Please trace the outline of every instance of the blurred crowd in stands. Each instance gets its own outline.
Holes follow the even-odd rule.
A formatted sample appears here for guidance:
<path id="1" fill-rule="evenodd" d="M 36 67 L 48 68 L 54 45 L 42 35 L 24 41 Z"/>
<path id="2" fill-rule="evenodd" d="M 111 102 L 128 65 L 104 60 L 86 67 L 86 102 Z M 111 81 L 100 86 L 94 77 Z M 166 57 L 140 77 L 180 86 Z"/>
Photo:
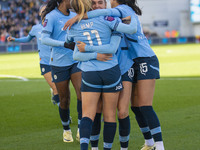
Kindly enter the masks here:
<path id="1" fill-rule="evenodd" d="M 32 26 L 36 24 L 40 21 L 40 17 L 38 15 L 40 5 L 43 3 L 43 0 L 39 1 L 40 0 L 35 1 L 31 0 L 15 0 L 11 1 L 11 0 L 6 3 L 8 3 L 6 8 L 2 8 L 0 11 L 0 43 L 3 42 L 5 42 L 8 36 L 10 35 L 14 37 L 18 37 L 27 36 L 27 35 L 32 27 Z"/>
<path id="2" fill-rule="evenodd" d="M 41 4 L 45 3 L 49 0 L 11 0 L 3 2 L 6 3 L 6 8 L 5 6 L 0 9 L 0 43 L 5 43 L 8 36 L 19 37 L 27 36 L 33 25 L 34 25 L 40 22 L 40 18 L 38 14 Z M 163 38 L 178 38 L 179 36 L 179 32 L 175 30 L 170 31 L 166 30 L 164 34 Z M 144 30 L 144 33 L 148 39 L 157 38 L 160 36 L 155 32 L 153 32 L 149 30 Z M 199 40 L 200 38 L 196 38 Z M 1 4 L 1 0 L 0 0 L 0 2 Z"/>

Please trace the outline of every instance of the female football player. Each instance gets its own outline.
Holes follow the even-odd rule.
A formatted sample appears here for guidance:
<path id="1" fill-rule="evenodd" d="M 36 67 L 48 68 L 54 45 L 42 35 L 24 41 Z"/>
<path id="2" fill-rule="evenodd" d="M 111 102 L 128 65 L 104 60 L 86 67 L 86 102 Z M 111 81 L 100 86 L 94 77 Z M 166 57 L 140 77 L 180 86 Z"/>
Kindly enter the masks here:
<path id="1" fill-rule="evenodd" d="M 111 15 L 121 17 L 123 18 L 131 15 L 131 19 L 135 19 L 137 26 L 137 32 L 134 34 L 124 34 L 130 46 L 131 57 L 134 61 L 134 80 L 132 96 L 132 105 L 131 110 L 135 113 L 137 121 L 145 138 L 145 142 L 144 146 L 141 150 L 154 149 L 155 147 L 159 150 L 164 150 L 164 146 L 162 138 L 161 129 L 160 125 L 159 120 L 152 106 L 153 98 L 155 87 L 155 80 L 160 78 L 159 71 L 159 63 L 157 58 L 155 54 L 149 45 L 148 41 L 143 33 L 142 28 L 137 15 L 141 15 L 142 13 L 140 9 L 137 5 L 137 0 L 111 0 L 111 7 L 114 9 L 107 9 L 99 11 L 100 10 L 96 10 L 92 12 L 88 12 L 88 18 L 94 17 L 100 15 Z M 116 30 L 119 31 L 121 30 Z"/>
<path id="2" fill-rule="evenodd" d="M 59 112 L 64 131 L 63 134 L 63 142 L 73 142 L 72 132 L 71 132 L 69 124 L 70 122 L 70 108 L 69 110 L 70 102 L 70 84 L 70 79 L 76 91 L 77 98 L 78 118 L 80 120 L 82 115 L 81 106 L 81 95 L 80 91 L 81 81 L 81 71 L 77 67 L 77 61 L 74 61 L 72 57 L 73 53 L 72 49 L 74 48 L 74 43 L 66 44 L 65 41 L 66 32 L 63 30 L 63 26 L 66 21 L 71 18 L 75 16 L 75 13 L 69 11 L 70 7 L 69 0 L 50 0 L 47 4 L 46 8 L 42 14 L 42 18 L 44 22 L 42 33 L 42 43 L 48 45 L 52 47 L 51 59 L 52 75 L 53 82 L 55 83 L 60 99 Z M 79 140 L 79 135 L 78 128 L 77 133 L 77 140 Z"/>
<path id="3" fill-rule="evenodd" d="M 74 55 L 74 59 L 81 61 L 78 66 L 82 69 L 82 85 L 81 89 L 82 93 L 82 101 L 83 117 L 81 121 L 80 128 L 80 135 L 81 149 L 88 149 L 89 138 L 92 128 L 92 123 L 94 119 L 96 112 L 98 101 L 102 93 L 103 104 L 104 124 L 104 149 L 111 149 L 116 129 L 116 122 L 115 117 L 117 104 L 118 100 L 119 92 L 122 88 L 121 79 L 121 73 L 119 69 L 118 62 L 115 53 L 119 45 L 121 37 L 118 36 L 122 34 L 116 33 L 111 33 L 112 30 L 118 28 L 122 28 L 127 30 L 132 33 L 135 32 L 135 28 L 132 26 L 121 24 L 119 19 L 111 17 L 100 17 L 92 19 L 86 20 L 82 20 L 83 14 L 91 9 L 91 1 L 89 0 L 81 1 L 71 1 L 71 4 L 74 9 L 76 13 L 80 15 L 80 22 L 72 26 L 72 28 L 67 35 L 67 41 L 74 41 L 80 44 L 83 42 L 91 46 L 87 48 L 84 57 L 79 50 L 75 46 Z M 106 62 L 101 62 L 96 60 L 97 56 L 96 52 L 107 53 L 112 53 L 113 55 L 112 59 Z M 117 43 L 108 48 L 106 44 L 113 40 Z M 92 60 L 86 61 L 85 57 L 90 57 Z M 88 51 L 93 51 L 94 48 L 95 52 L 92 53 Z M 98 45 L 103 45 L 100 49 Z M 112 38 L 110 41 L 111 35 L 112 34 Z"/>
<path id="4" fill-rule="evenodd" d="M 43 27 L 42 22 L 40 24 L 34 25 L 28 35 L 28 36 L 20 38 L 16 38 L 12 37 L 11 36 L 7 38 L 8 42 L 12 41 L 14 42 L 25 43 L 29 42 L 35 37 L 37 38 L 37 42 L 39 55 L 40 59 L 40 65 L 41 75 L 43 75 L 45 79 L 53 91 L 53 95 L 52 100 L 54 104 L 59 104 L 59 98 L 58 93 L 56 88 L 55 83 L 52 82 L 51 72 L 51 68 L 49 62 L 50 64 L 50 59 L 51 47 L 43 44 L 41 42 L 41 32 Z M 46 5 L 42 5 L 40 8 L 39 15 L 41 16 L 42 13 L 46 7 Z"/>

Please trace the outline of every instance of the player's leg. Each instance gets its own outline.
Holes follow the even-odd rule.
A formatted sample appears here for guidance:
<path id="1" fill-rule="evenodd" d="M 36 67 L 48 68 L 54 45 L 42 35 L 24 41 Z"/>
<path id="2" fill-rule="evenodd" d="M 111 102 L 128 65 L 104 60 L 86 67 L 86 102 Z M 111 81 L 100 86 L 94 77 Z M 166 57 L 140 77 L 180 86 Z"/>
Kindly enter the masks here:
<path id="1" fill-rule="evenodd" d="M 119 92 L 114 92 L 116 93 L 103 93 L 102 98 L 103 96 L 103 108 L 104 126 L 103 136 L 104 142 L 104 150 L 111 150 L 112 146 L 116 131 L 116 110 L 119 96 Z"/>
<path id="2" fill-rule="evenodd" d="M 44 77 L 47 82 L 52 89 L 53 91 L 53 95 L 57 95 L 58 93 L 56 88 L 55 83 L 52 82 L 52 79 L 51 72 L 48 72 L 44 74 Z"/>
<path id="3" fill-rule="evenodd" d="M 69 80 L 64 80 L 66 81 L 60 81 L 62 82 L 55 83 L 59 94 L 60 99 L 59 112 L 60 116 L 64 131 L 63 134 L 63 141 L 66 142 L 73 142 L 73 140 L 71 130 L 69 125 L 70 121 L 70 108 L 69 110 L 70 102 L 70 93 L 69 84 Z"/>
<path id="4" fill-rule="evenodd" d="M 146 120 L 141 111 L 140 108 L 139 102 L 138 95 L 137 83 L 134 83 L 132 89 L 131 106 L 131 108 L 135 115 L 136 120 L 144 137 L 145 141 L 145 142 L 144 146 L 142 150 L 153 148 L 154 148 L 154 141 L 149 128 L 147 120 Z"/>
<path id="5" fill-rule="evenodd" d="M 101 93 L 99 92 L 82 92 L 82 117 L 80 125 L 80 140 L 81 150 L 84 150 L 88 149 L 88 145 L 89 143 L 90 137 L 92 130 L 92 123 L 94 120 L 96 114 L 97 106 L 98 101 Z"/>
<path id="6" fill-rule="evenodd" d="M 139 104 L 140 110 L 147 122 L 156 145 L 156 148 L 160 150 L 162 150 L 164 149 L 162 137 L 161 129 L 159 120 L 152 106 L 153 99 L 155 87 L 155 79 L 152 79 L 148 80 L 139 80 L 137 84 L 138 84 L 138 94 Z"/>
<path id="7" fill-rule="evenodd" d="M 51 90 L 52 90 L 51 101 L 52 99 L 53 104 L 55 104 L 59 105 L 59 96 L 54 82 L 52 82 L 51 67 L 52 66 L 48 65 L 40 64 L 41 76 L 42 74 L 49 85 Z"/>
<path id="8" fill-rule="evenodd" d="M 88 149 L 88 145 L 90 138 L 92 130 L 92 123 L 94 120 L 96 114 L 98 102 L 101 94 L 102 88 L 102 81 L 98 71 L 90 71 L 88 72 L 82 72 L 81 94 L 82 98 L 82 117 L 80 127 L 80 137 L 81 149 Z"/>
<path id="9" fill-rule="evenodd" d="M 77 64 L 74 64 L 71 69 L 71 81 L 75 90 L 77 98 L 77 104 L 78 120 L 78 127 L 76 136 L 76 140 L 79 141 L 80 139 L 79 129 L 80 123 L 82 116 L 82 108 L 81 93 L 81 73 L 80 69 L 77 68 Z"/>
<path id="10" fill-rule="evenodd" d="M 103 103 L 102 98 L 100 98 L 97 105 L 97 110 L 93 124 L 92 129 L 92 130 L 91 134 L 90 139 L 92 150 L 98 150 L 98 144 L 100 135 L 101 125 L 101 119 L 102 107 Z"/>
<path id="11" fill-rule="evenodd" d="M 123 87 L 121 79 L 121 72 L 118 65 L 117 65 L 113 67 L 100 73 L 103 80 L 104 85 L 102 88 L 103 109 L 104 125 L 103 137 L 104 141 L 104 150 L 109 150 L 113 147 L 112 146 L 116 131 L 116 112 L 118 101 L 119 96 L 119 92 L 123 89 Z"/>
<path id="12" fill-rule="evenodd" d="M 132 87 L 132 82 L 127 81 L 123 81 L 122 83 L 124 88 L 122 91 L 120 91 L 119 99 L 117 109 L 118 107 L 118 112 L 119 130 L 119 136 L 121 148 L 121 150 L 127 150 L 128 148 L 129 137 L 130 131 L 130 127 L 129 110 L 129 106 L 131 97 Z"/>
<path id="13" fill-rule="evenodd" d="M 144 148 L 143 146 L 142 150 L 154 148 L 154 141 L 149 128 L 147 120 L 145 118 L 140 110 L 140 108 L 138 96 L 138 83 L 137 85 L 138 78 L 142 77 L 145 75 L 141 73 L 140 63 L 138 59 L 136 59 L 134 64 L 133 66 L 134 70 L 134 74 L 132 90 L 131 101 L 131 108 L 135 115 L 136 120 L 144 137 L 145 141 Z"/>
<path id="14" fill-rule="evenodd" d="M 59 108 L 59 112 L 64 131 L 63 134 L 63 141 L 66 142 L 73 142 L 73 140 L 71 130 L 69 125 L 70 121 L 70 108 L 69 110 L 70 102 L 70 92 L 69 83 L 70 79 L 69 66 L 65 67 L 56 67 L 52 66 L 52 75 L 53 83 L 54 81 L 59 95 L 60 103 Z"/>
<path id="15" fill-rule="evenodd" d="M 48 72 L 43 75 L 45 79 L 49 85 L 52 90 L 53 94 L 52 99 L 53 104 L 55 104 L 59 105 L 59 96 L 56 88 L 55 83 L 52 82 L 52 79 L 51 72 Z"/>
<path id="16" fill-rule="evenodd" d="M 146 120 L 145 124 L 147 124 L 146 128 L 142 128 L 143 133 L 144 132 L 148 131 L 148 127 L 156 145 L 156 149 L 163 150 L 164 150 L 164 146 L 163 144 L 161 130 L 159 120 L 156 114 L 153 109 L 152 105 L 155 88 L 155 80 L 159 78 L 160 78 L 159 71 L 159 64 L 158 60 L 156 56 L 152 57 L 142 58 L 138 58 L 136 61 L 137 66 L 136 68 L 138 77 L 137 78 L 137 83 L 134 88 L 135 88 L 135 92 L 134 93 L 136 97 L 133 101 L 133 106 L 136 106 L 136 109 L 133 109 L 134 112 L 137 113 L 139 112 L 141 118 L 144 117 L 142 120 L 144 124 L 145 119 Z M 139 111 L 137 112 L 137 107 L 139 107 Z"/>

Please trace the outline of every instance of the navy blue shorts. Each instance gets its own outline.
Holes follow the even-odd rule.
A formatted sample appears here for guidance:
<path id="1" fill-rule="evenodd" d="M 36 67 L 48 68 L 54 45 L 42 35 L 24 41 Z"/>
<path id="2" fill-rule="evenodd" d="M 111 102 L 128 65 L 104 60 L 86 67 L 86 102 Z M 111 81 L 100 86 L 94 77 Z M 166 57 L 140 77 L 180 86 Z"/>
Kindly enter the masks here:
<path id="1" fill-rule="evenodd" d="M 122 75 L 122 81 L 126 81 L 133 82 L 134 72 L 134 70 L 133 65 L 127 72 Z"/>
<path id="2" fill-rule="evenodd" d="M 159 69 L 159 62 L 157 56 L 154 56 L 150 57 L 141 57 L 134 59 L 134 63 L 135 62 L 133 66 L 134 70 L 134 76 L 133 83 L 136 83 L 137 81 L 137 80 L 154 79 L 158 79 L 160 78 Z"/>
<path id="3" fill-rule="evenodd" d="M 55 83 L 67 80 L 69 80 L 72 74 L 78 72 L 82 71 L 78 68 L 77 69 L 77 64 L 79 63 L 76 63 L 69 66 L 61 67 L 52 66 L 52 82 L 56 82 Z"/>
<path id="4" fill-rule="evenodd" d="M 115 92 L 120 91 L 124 88 L 123 87 L 121 79 L 121 75 L 120 70 L 118 65 L 116 65 L 116 66 L 106 70 L 102 71 L 94 71 L 82 72 L 82 79 L 81 88 L 81 92 L 104 92 L 111 93 Z"/>
<path id="5" fill-rule="evenodd" d="M 51 66 L 50 65 L 40 64 L 41 75 L 43 75 L 49 72 L 51 72 Z"/>

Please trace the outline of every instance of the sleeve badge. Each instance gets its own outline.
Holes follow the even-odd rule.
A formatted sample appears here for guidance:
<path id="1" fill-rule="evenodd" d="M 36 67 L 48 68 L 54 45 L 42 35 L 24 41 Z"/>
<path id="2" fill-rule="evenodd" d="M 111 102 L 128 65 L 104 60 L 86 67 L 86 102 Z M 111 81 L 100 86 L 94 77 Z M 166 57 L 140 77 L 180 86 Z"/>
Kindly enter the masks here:
<path id="1" fill-rule="evenodd" d="M 108 21 L 114 21 L 116 19 L 114 17 L 110 16 L 105 16 L 104 19 Z"/>
<path id="2" fill-rule="evenodd" d="M 43 27 L 47 27 L 46 26 L 48 22 L 48 19 L 45 19 L 43 25 Z"/>

